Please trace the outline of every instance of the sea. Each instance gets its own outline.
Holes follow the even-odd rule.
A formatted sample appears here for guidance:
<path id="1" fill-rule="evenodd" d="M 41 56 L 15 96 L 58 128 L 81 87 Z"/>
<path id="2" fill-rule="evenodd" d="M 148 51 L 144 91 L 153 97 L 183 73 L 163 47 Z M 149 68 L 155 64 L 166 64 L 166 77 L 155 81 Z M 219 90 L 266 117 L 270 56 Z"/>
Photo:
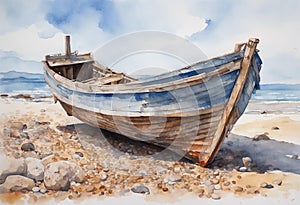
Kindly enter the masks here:
<path id="1" fill-rule="evenodd" d="M 44 79 L 43 74 L 37 74 L 22 72 L 11 71 L 7 72 L 0 72 L 0 94 L 7 94 L 11 96 L 21 94 L 28 94 L 32 96 L 30 97 L 37 98 L 51 96 L 52 95 Z M 275 101 L 286 102 L 290 101 L 295 102 L 300 102 L 300 84 L 261 84 L 260 89 L 255 92 L 251 97 L 251 101 Z"/>

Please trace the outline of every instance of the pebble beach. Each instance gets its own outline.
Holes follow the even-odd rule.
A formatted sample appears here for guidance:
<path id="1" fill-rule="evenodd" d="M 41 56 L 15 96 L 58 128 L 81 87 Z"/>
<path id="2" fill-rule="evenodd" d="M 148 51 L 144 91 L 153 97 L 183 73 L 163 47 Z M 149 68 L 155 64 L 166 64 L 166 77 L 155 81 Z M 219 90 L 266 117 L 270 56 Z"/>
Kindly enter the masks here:
<path id="1" fill-rule="evenodd" d="M 297 135 L 300 131 L 300 103 L 296 102 L 251 102 L 246 111 L 236 124 L 212 164 L 205 168 L 199 166 L 183 158 L 179 160 L 175 153 L 147 143 L 134 141 L 122 136 L 92 127 L 66 114 L 58 103 L 56 105 L 51 97 L 39 98 L 30 98 L 30 96 L 6 96 L 2 95 L 0 101 L 1 105 L 0 146 L 1 150 L 0 159 L 0 198 L 1 204 L 50 204 L 54 202 L 60 204 L 88 204 L 92 203 L 111 204 L 115 203 L 130 204 L 138 202 L 142 204 L 155 204 L 168 203 L 172 204 L 201 203 L 207 204 L 226 203 L 252 204 L 259 202 L 278 204 L 299 204 L 300 180 L 300 139 Z"/>

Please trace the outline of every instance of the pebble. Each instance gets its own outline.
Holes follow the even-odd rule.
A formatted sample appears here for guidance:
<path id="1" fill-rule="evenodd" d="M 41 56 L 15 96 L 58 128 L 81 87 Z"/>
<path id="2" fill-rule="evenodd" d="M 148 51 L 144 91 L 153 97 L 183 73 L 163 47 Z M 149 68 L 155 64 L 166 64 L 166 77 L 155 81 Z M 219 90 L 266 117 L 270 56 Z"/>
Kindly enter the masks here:
<path id="1" fill-rule="evenodd" d="M 270 129 L 274 130 L 279 130 L 279 127 L 275 126 Z"/>
<path id="2" fill-rule="evenodd" d="M 80 157 L 83 157 L 84 156 L 82 152 L 76 152 L 74 153 Z"/>
<path id="3" fill-rule="evenodd" d="M 41 188 L 40 191 L 40 193 L 45 194 L 47 191 L 47 189 L 45 188 Z"/>
<path id="4" fill-rule="evenodd" d="M 131 189 L 131 191 L 135 193 L 146 194 L 150 194 L 150 192 L 149 188 L 143 185 L 139 184 L 135 184 Z"/>
<path id="5" fill-rule="evenodd" d="M 234 188 L 234 192 L 237 192 L 235 193 L 239 192 L 243 192 L 244 189 L 243 188 L 239 186 L 235 186 Z"/>
<path id="6" fill-rule="evenodd" d="M 18 139 L 20 138 L 16 139 L 15 144 L 17 145 L 21 145 L 23 143 L 22 139 Z"/>
<path id="7" fill-rule="evenodd" d="M 211 180 L 207 180 L 203 183 L 207 186 L 213 185 L 212 184 Z"/>
<path id="8" fill-rule="evenodd" d="M 171 184 L 182 181 L 182 180 L 180 175 L 170 174 L 171 175 L 167 175 L 164 179 L 164 182 L 167 183 Z"/>
<path id="9" fill-rule="evenodd" d="M 262 183 L 260 186 L 261 188 L 265 188 L 270 189 L 274 188 L 274 186 L 270 184 L 266 183 Z"/>
<path id="10" fill-rule="evenodd" d="M 275 185 L 281 186 L 282 184 L 282 180 L 281 180 L 277 179 L 279 180 L 274 180 L 273 183 Z"/>
<path id="11" fill-rule="evenodd" d="M 20 136 L 26 139 L 30 139 L 30 138 L 27 132 L 22 132 L 21 131 Z"/>
<path id="12" fill-rule="evenodd" d="M 21 122 L 11 122 L 10 125 L 10 129 L 20 130 L 27 129 L 27 125 Z"/>
<path id="13" fill-rule="evenodd" d="M 267 132 L 263 133 L 265 134 L 260 134 L 255 136 L 253 139 L 255 141 L 266 140 L 270 140 L 270 139 Z"/>
<path id="14" fill-rule="evenodd" d="M 241 172 L 247 172 L 248 170 L 248 168 L 246 167 L 240 167 L 239 170 Z"/>
<path id="15" fill-rule="evenodd" d="M 86 187 L 86 191 L 89 192 L 93 192 L 95 189 L 95 187 L 91 185 L 90 185 Z"/>
<path id="16" fill-rule="evenodd" d="M 227 182 L 224 182 L 223 186 L 229 186 L 231 184 L 228 180 Z"/>
<path id="17" fill-rule="evenodd" d="M 158 176 L 159 175 L 163 174 L 167 172 L 167 169 L 166 168 L 161 166 L 157 166 L 156 168 L 156 172 Z"/>
<path id="18" fill-rule="evenodd" d="M 76 154 L 73 154 L 72 157 L 72 159 L 76 159 L 74 160 L 79 159 L 80 159 L 80 156 Z"/>
<path id="19" fill-rule="evenodd" d="M 252 166 L 252 159 L 249 157 L 243 157 L 242 160 L 244 167 L 249 168 Z"/>
<path id="20" fill-rule="evenodd" d="M 212 179 L 212 184 L 214 184 L 214 185 L 219 183 L 219 179 L 215 178 Z"/>
<path id="21" fill-rule="evenodd" d="M 174 168 L 174 172 L 177 173 L 179 173 L 181 169 L 180 170 L 180 166 L 179 168 L 178 166 Z"/>
<path id="22" fill-rule="evenodd" d="M 148 174 L 147 170 L 141 170 L 140 173 L 141 176 L 147 176 Z"/>
<path id="23" fill-rule="evenodd" d="M 9 192 L 19 192 L 25 190 L 31 191 L 32 189 L 35 185 L 34 181 L 32 179 L 19 175 L 12 175 L 7 177 L 4 183 L 0 185 L 0 193 Z"/>
<path id="24" fill-rule="evenodd" d="M 34 151 L 35 150 L 35 146 L 31 143 L 24 143 L 23 145 L 22 143 L 21 150 L 26 151 Z"/>
<path id="25" fill-rule="evenodd" d="M 210 195 L 214 193 L 215 188 L 214 185 L 209 185 L 211 186 L 206 186 L 204 189 L 206 193 L 206 194 Z"/>
<path id="26" fill-rule="evenodd" d="M 85 176 L 83 171 L 81 167 L 74 163 L 67 161 L 57 161 L 59 162 L 54 162 L 49 164 L 45 167 L 44 178 L 44 182 L 45 186 L 47 189 L 60 190 L 68 190 L 71 181 L 79 182 L 83 182 Z"/>
<path id="27" fill-rule="evenodd" d="M 78 140 L 80 138 L 76 135 L 74 135 L 70 137 L 72 138 L 70 139 L 74 140 Z"/>
<path id="28" fill-rule="evenodd" d="M 109 177 L 104 173 L 100 175 L 102 176 L 100 177 L 101 181 L 107 181 L 105 180 Z"/>
<path id="29" fill-rule="evenodd" d="M 214 193 L 212 195 L 211 193 L 211 198 L 215 200 L 220 200 L 222 198 L 220 196 Z"/>
<path id="30" fill-rule="evenodd" d="M 34 158 L 29 157 L 25 159 L 25 161 L 27 165 L 27 177 L 28 177 L 35 180 L 36 181 L 40 181 L 44 179 L 44 166 L 41 160 Z"/>
<path id="31" fill-rule="evenodd" d="M 0 159 L 1 163 L 0 174 L 0 184 L 4 183 L 5 179 L 10 175 L 23 175 L 26 173 L 27 167 L 26 163 L 24 158 L 21 158 L 17 159 L 6 156 L 1 155 Z"/>
<path id="32" fill-rule="evenodd" d="M 216 190 L 220 190 L 221 189 L 221 185 L 220 184 L 216 184 L 215 186 L 214 184 L 214 189 Z"/>
<path id="33" fill-rule="evenodd" d="M 94 164 L 90 164 L 85 167 L 89 170 L 94 170 L 95 169 L 95 165 Z"/>
<path id="34" fill-rule="evenodd" d="M 40 187 L 39 187 L 36 186 L 32 188 L 32 191 L 35 192 L 35 193 L 40 191 Z"/>
<path id="35" fill-rule="evenodd" d="M 104 167 L 103 170 L 104 172 L 108 172 L 109 170 L 109 168 L 108 167 Z"/>

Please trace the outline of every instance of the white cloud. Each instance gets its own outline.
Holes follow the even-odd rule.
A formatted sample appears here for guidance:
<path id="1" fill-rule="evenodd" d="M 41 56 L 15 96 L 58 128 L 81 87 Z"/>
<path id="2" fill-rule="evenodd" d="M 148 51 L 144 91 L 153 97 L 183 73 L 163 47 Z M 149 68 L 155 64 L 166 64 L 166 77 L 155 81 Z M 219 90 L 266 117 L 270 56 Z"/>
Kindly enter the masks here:
<path id="1" fill-rule="evenodd" d="M 77 10 L 70 10 L 71 14 L 66 22 L 58 26 L 48 22 L 47 15 L 50 11 L 55 14 L 63 12 L 68 3 L 62 2 L 58 9 L 55 4 L 51 6 L 52 1 L 46 1 L 32 0 L 28 1 L 12 0 L 3 0 L 0 4 L 0 49 L 7 51 L 14 51 L 24 60 L 41 60 L 45 54 L 60 52 L 64 52 L 64 32 L 72 35 L 72 49 L 81 52 L 92 51 L 106 42 L 123 34 L 137 31 L 150 30 L 165 31 L 188 39 L 195 43 L 209 56 L 219 55 L 232 50 L 235 43 L 245 41 L 250 37 L 258 37 L 261 41 L 259 45 L 260 53 L 264 63 L 262 71 L 262 77 L 263 83 L 274 82 L 300 82 L 300 47 L 300 25 L 298 21 L 300 17 L 300 1 L 287 1 L 283 3 L 279 1 L 265 0 L 254 3 L 250 0 L 240 2 L 229 0 L 222 2 L 215 0 L 192 0 L 188 1 L 178 0 L 173 1 L 163 0 L 144 1 L 116 0 L 108 2 L 113 5 L 113 10 L 105 11 L 106 7 L 94 8 L 90 1 L 84 2 L 75 2 Z M 205 19 L 211 19 L 210 25 L 206 23 Z M 99 24 L 104 22 L 105 26 L 99 28 Z M 93 1 L 93 3 L 99 4 L 104 2 Z M 104 15 L 110 14 L 109 18 Z"/>
<path id="2" fill-rule="evenodd" d="M 137 30 L 155 30 L 169 32 L 180 36 L 185 37 L 189 36 L 204 29 L 207 25 L 204 18 L 190 14 L 189 11 L 187 2 L 182 0 L 177 1 L 157 0 L 150 1 L 116 1 L 116 10 L 120 18 L 122 30 L 126 32 L 131 32 Z"/>
<path id="3" fill-rule="evenodd" d="M 57 33 L 51 38 L 45 39 L 38 36 L 43 31 L 36 27 L 33 23 L 30 27 L 17 30 L 17 31 L 7 33 L 1 36 L 0 37 L 0 48 L 5 51 L 14 51 L 19 54 L 22 59 L 26 60 L 30 60 L 41 61 L 44 55 L 53 53 L 62 52 L 64 51 L 63 45 L 64 39 L 64 33 Z"/>

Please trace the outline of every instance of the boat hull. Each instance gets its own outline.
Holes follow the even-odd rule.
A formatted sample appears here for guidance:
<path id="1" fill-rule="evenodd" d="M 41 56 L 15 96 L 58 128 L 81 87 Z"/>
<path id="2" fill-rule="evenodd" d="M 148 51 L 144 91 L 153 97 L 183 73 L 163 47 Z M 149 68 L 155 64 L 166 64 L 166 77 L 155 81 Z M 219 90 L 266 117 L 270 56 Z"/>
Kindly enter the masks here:
<path id="1" fill-rule="evenodd" d="M 207 165 L 213 160 L 230 130 L 245 110 L 253 92 L 258 87 L 261 61 L 255 50 L 258 39 L 251 39 L 247 44 L 243 55 L 238 52 L 188 67 L 182 70 L 165 74 L 145 81 L 125 84 L 119 86 L 112 85 L 108 86 L 94 85 L 67 80 L 53 70 L 47 61 L 44 62 L 45 74 L 45 79 L 55 97 L 61 104 L 67 113 L 93 126 L 123 135 L 133 139 L 143 141 L 165 147 L 203 166 Z"/>

